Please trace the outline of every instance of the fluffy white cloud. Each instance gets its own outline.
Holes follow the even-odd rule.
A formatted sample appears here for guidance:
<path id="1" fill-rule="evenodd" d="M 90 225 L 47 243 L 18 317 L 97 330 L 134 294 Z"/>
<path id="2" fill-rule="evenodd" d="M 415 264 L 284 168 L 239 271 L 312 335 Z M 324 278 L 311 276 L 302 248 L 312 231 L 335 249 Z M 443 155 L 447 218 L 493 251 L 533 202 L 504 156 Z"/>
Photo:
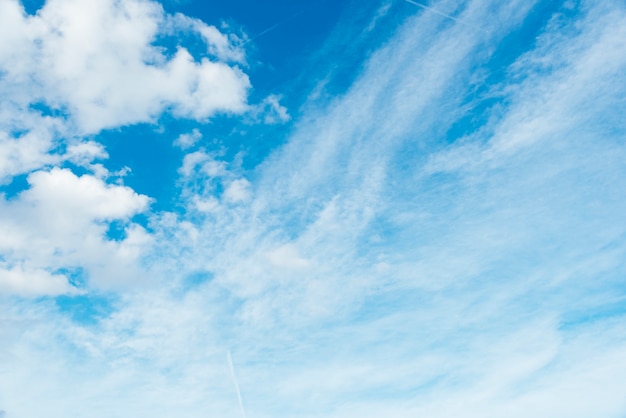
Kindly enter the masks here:
<path id="1" fill-rule="evenodd" d="M 77 176 L 67 169 L 55 168 L 48 172 L 42 171 L 33 173 L 27 178 L 31 188 L 23 192 L 20 196 L 19 202 L 30 207 L 39 207 L 47 211 L 45 222 L 54 225 L 64 227 L 63 223 L 67 222 L 75 228 L 82 226 L 86 223 L 98 220 L 125 219 L 146 209 L 150 198 L 138 194 L 128 187 L 106 184 L 101 180 L 89 175 Z"/>
<path id="2" fill-rule="evenodd" d="M 0 200 L 0 254 L 7 263 L 3 275 L 3 290 L 25 294 L 65 292 L 70 288 L 58 285 L 65 279 L 54 272 L 61 268 L 83 267 L 92 284 L 99 286 L 145 276 L 138 269 L 138 260 L 151 239 L 145 230 L 129 221 L 132 216 L 148 209 L 149 199 L 124 186 L 107 184 L 104 179 L 125 174 L 126 168 L 113 174 L 101 163 L 109 156 L 103 146 L 86 137 L 108 128 L 155 120 L 165 111 L 177 116 L 203 121 L 218 113 L 236 113 L 248 110 L 247 97 L 250 81 L 238 65 L 245 65 L 245 55 L 238 36 L 226 34 L 214 27 L 179 14 L 169 16 L 158 2 L 147 0 L 48 0 L 35 15 L 27 15 L 19 0 L 0 0 L 0 184 L 8 184 L 15 175 L 27 173 L 30 187 L 14 198 Z M 85 168 L 94 175 L 77 176 L 67 169 L 52 168 L 65 162 Z M 189 50 L 182 44 L 189 35 L 201 40 L 207 47 L 203 50 Z M 182 147 L 191 147 L 199 138 L 199 131 L 194 131 L 177 142 Z M 205 157 L 201 168 L 210 175 L 216 175 L 210 160 Z M 116 237 L 107 237 L 112 221 L 120 224 Z M 16 290 L 16 282 L 35 290 Z M 165 38 L 167 46 L 156 44 Z"/>
<path id="3" fill-rule="evenodd" d="M 152 120 L 168 107 L 180 116 L 204 120 L 217 112 L 240 112 L 245 110 L 247 91 L 250 85 L 247 76 L 237 67 L 203 57 L 197 60 L 182 46 L 170 57 L 159 47 L 154 45 L 157 36 L 167 32 L 167 17 L 158 3 L 144 0 L 128 0 L 120 2 L 109 0 L 49 0 L 36 16 L 26 16 L 18 0 L 3 0 L 1 5 L 0 38 L 0 69 L 2 86 L 11 85 L 9 98 L 22 106 L 39 102 L 68 113 L 80 132 L 93 133 L 105 128 Z M 217 58 L 229 58 L 239 51 L 217 29 L 194 21 L 193 26 L 206 41 L 210 50 L 215 49 Z"/>
<path id="4" fill-rule="evenodd" d="M 36 15 L 27 15 L 18 0 L 1 0 L 0 5 L 0 183 L 7 183 L 12 176 L 59 163 L 67 159 L 93 170 L 102 178 L 110 174 L 102 165 L 92 164 L 85 159 L 104 157 L 104 150 L 95 150 L 92 145 L 72 146 L 66 155 L 58 154 L 66 140 L 75 145 L 83 136 L 98 133 L 103 129 L 156 120 L 164 112 L 172 112 L 175 116 L 203 121 L 218 113 L 240 113 L 250 109 L 246 102 L 250 83 L 248 77 L 237 65 L 245 60 L 238 38 L 221 33 L 218 29 L 182 15 L 167 15 L 159 3 L 147 0 L 48 0 Z M 179 36 L 183 33 L 203 40 L 207 48 L 203 51 L 190 51 L 181 44 Z M 171 51 L 154 43 L 162 37 L 173 39 Z"/>
<path id="5" fill-rule="evenodd" d="M 36 297 L 44 295 L 56 296 L 62 294 L 74 294 L 79 292 L 73 286 L 69 285 L 67 278 L 63 275 L 59 274 L 52 274 L 42 269 L 26 270 L 19 266 L 7 269 L 0 267 L 0 293 L 11 294 L 26 297 Z"/>
<path id="6" fill-rule="evenodd" d="M 56 142 L 55 137 L 59 123 L 50 118 L 41 118 L 30 112 L 21 115 L 19 119 L 10 118 L 2 119 L 8 112 L 9 103 L 0 104 L 0 184 L 8 183 L 13 176 L 48 165 L 57 163 L 61 161 L 61 157 L 51 152 Z"/>
<path id="7" fill-rule="evenodd" d="M 121 284 L 133 274 L 138 273 L 136 264 L 150 239 L 147 233 L 139 226 L 129 222 L 130 217 L 147 209 L 150 199 L 124 186 L 107 184 L 99 178 L 89 175 L 77 176 L 67 169 L 55 168 L 49 171 L 39 171 L 29 175 L 28 180 L 30 187 L 13 199 L 0 201 L 0 254 L 12 267 L 6 270 L 3 290 L 9 291 L 13 289 L 21 294 L 38 291 L 52 293 L 69 289 L 59 286 L 62 276 L 47 274 L 41 269 L 84 268 L 93 284 L 102 287 L 112 284 Z M 126 229 L 121 240 L 106 237 L 107 229 L 112 221 L 122 222 Z M 29 271 L 17 269 L 23 262 L 32 267 Z M 47 280 L 49 287 L 44 286 Z M 7 285 L 13 283 L 13 287 Z"/>

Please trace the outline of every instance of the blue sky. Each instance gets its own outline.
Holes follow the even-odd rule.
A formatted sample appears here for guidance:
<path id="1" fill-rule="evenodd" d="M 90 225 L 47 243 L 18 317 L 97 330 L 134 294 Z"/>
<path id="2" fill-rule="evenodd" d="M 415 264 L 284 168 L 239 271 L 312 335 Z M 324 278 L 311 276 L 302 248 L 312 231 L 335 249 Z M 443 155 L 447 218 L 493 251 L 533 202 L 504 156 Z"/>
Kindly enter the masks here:
<path id="1" fill-rule="evenodd" d="M 572 1 L 312 1 L 223 2 L 124 0 L 0 0 L 0 418 L 69 417 L 342 417 L 625 417 L 623 383 L 626 376 L 626 217 L 626 123 L 626 8 L 622 0 Z"/>

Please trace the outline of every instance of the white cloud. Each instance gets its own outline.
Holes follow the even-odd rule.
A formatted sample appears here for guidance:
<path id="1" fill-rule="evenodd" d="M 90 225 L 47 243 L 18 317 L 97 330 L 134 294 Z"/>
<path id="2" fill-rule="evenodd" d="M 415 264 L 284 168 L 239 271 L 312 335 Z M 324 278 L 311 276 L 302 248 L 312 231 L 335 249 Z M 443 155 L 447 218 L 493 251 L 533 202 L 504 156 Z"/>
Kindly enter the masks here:
<path id="1" fill-rule="evenodd" d="M 218 160 L 203 150 L 193 152 L 185 155 L 182 166 L 180 167 L 179 172 L 183 177 L 189 177 L 194 174 L 198 174 L 202 176 L 207 176 L 210 178 L 221 177 L 227 174 L 226 163 Z"/>
<path id="2" fill-rule="evenodd" d="M 30 103 L 40 102 L 69 114 L 70 119 L 81 133 L 95 133 L 103 129 L 136 123 L 153 121 L 162 112 L 171 108 L 178 116 L 203 120 L 219 112 L 235 113 L 245 111 L 247 91 L 250 86 L 247 76 L 237 67 L 203 58 L 195 60 L 187 50 L 180 46 L 171 58 L 153 43 L 158 35 L 167 30 L 167 17 L 158 3 L 140 0 L 117 2 L 110 0 L 69 1 L 49 0 L 36 16 L 26 16 L 16 0 L 4 0 L 2 4 L 0 63 L 4 100 L 10 100 L 25 110 Z M 232 59 L 238 50 L 216 29 L 194 21 L 194 27 L 221 59 Z"/>
<path id="3" fill-rule="evenodd" d="M 292 269 L 300 269 L 308 267 L 310 265 L 310 261 L 302 257 L 299 253 L 298 249 L 292 244 L 285 244 L 268 253 L 268 258 L 272 264 L 278 267 Z"/>
<path id="4" fill-rule="evenodd" d="M 28 180 L 31 187 L 20 195 L 20 202 L 31 207 L 44 206 L 47 213 L 47 221 L 58 227 L 65 222 L 71 222 L 75 227 L 87 222 L 98 220 L 126 219 L 135 214 L 144 211 L 148 206 L 149 198 L 138 194 L 128 187 L 113 185 L 107 185 L 103 181 L 89 175 L 77 176 L 67 169 L 55 168 L 48 172 L 39 171 L 29 175 Z"/>
<path id="5" fill-rule="evenodd" d="M 19 266 L 15 266 L 12 268 L 4 268 L 0 263 L 0 293 L 10 294 L 25 297 L 56 296 L 63 294 L 76 294 L 77 290 L 73 286 L 69 285 L 66 277 L 59 274 L 52 274 L 44 270 L 36 269 L 26 270 Z"/>
<path id="6" fill-rule="evenodd" d="M 280 104 L 280 97 L 276 95 L 269 95 L 258 105 L 255 108 L 252 112 L 254 118 L 262 120 L 266 124 L 276 124 L 288 122 L 291 118 L 286 107 Z"/>
<path id="7" fill-rule="evenodd" d="M 108 158 L 108 154 L 103 146 L 96 142 L 91 141 L 87 142 L 82 142 L 68 146 L 66 153 L 66 158 L 70 161 L 81 166 L 88 166 L 94 159 L 104 159 Z"/>
<path id="8" fill-rule="evenodd" d="M 9 183 L 15 175 L 28 173 L 29 188 L 13 199 L 0 201 L 1 221 L 0 254 L 13 265 L 29 264 L 35 271 L 48 272 L 63 267 L 85 267 L 93 285 L 104 286 L 109 282 L 119 283 L 135 276 L 145 276 L 138 268 L 139 260 L 152 239 L 145 230 L 129 221 L 133 215 L 148 210 L 149 199 L 124 186 L 107 184 L 104 179 L 126 175 L 127 168 L 111 173 L 100 160 L 108 158 L 105 147 L 86 137 L 102 130 L 142 122 L 155 122 L 164 111 L 176 116 L 204 121 L 217 113 L 240 113 L 247 110 L 246 98 L 250 85 L 247 75 L 236 65 L 245 63 L 245 56 L 237 37 L 222 33 L 216 28 L 182 15 L 168 15 L 158 2 L 146 0 L 48 0 L 35 15 L 27 15 L 18 0 L 1 0 L 0 5 L 0 179 L 1 184 Z M 181 44 L 188 35 L 203 40 L 207 50 L 191 52 Z M 67 169 L 52 168 L 68 162 L 89 170 L 93 175 L 77 176 Z M 105 236 L 112 221 L 121 223 L 120 239 L 114 240 Z M 198 130 L 179 140 L 180 147 L 191 147 L 200 137 Z M 202 168 L 209 175 L 218 175 L 219 167 L 206 159 Z M 173 39 L 173 50 L 169 51 L 156 43 L 161 36 Z M 32 280 L 41 281 L 44 273 L 37 273 Z M 49 276 L 58 282 L 60 276 Z M 18 277 L 16 269 L 10 277 Z"/>
<path id="9" fill-rule="evenodd" d="M 245 64 L 245 54 L 243 49 L 238 44 L 242 42 L 236 35 L 227 35 L 221 32 L 215 27 L 207 24 L 198 19 L 193 18 L 177 13 L 169 18 L 168 22 L 171 26 L 170 31 L 174 33 L 181 31 L 187 31 L 200 34 L 207 46 L 207 52 L 219 59 L 225 61 L 232 61 Z"/>
<path id="10" fill-rule="evenodd" d="M 386 16 L 389 12 L 391 8 L 392 4 L 391 2 L 384 2 L 378 9 L 375 14 L 371 19 L 370 23 L 367 27 L 366 31 L 372 31 L 376 26 L 380 20 Z"/>
<path id="11" fill-rule="evenodd" d="M 49 171 L 38 171 L 28 176 L 29 188 L 10 201 L 0 201 L 0 254 L 10 263 L 27 263 L 34 270 L 82 267 L 86 269 L 94 286 L 106 287 L 113 284 L 117 285 L 128 279 L 129 272 L 138 273 L 136 264 L 150 240 L 143 228 L 128 222 L 130 217 L 147 209 L 150 198 L 139 195 L 127 187 L 107 184 L 97 177 L 86 175 L 79 177 L 66 169 L 55 168 Z M 105 235 L 109 222 L 118 220 L 127 225 L 124 238 L 119 241 L 109 240 Z M 32 278 L 34 287 L 43 289 L 44 273 L 18 275 L 17 270 L 11 276 L 13 281 Z M 50 291 L 57 288 L 62 276 L 47 276 L 50 280 Z"/>
<path id="12" fill-rule="evenodd" d="M 194 129 L 191 133 L 181 134 L 174 142 L 174 144 L 184 150 L 189 148 L 195 145 L 202 138 L 202 134 L 198 129 Z"/>
<path id="13" fill-rule="evenodd" d="M 0 184 L 9 182 L 12 177 L 44 166 L 59 163 L 62 157 L 51 153 L 55 143 L 55 132 L 57 123 L 49 118 L 38 118 L 31 114 L 27 114 L 25 118 L 16 123 L 10 120 L 6 130 L 0 129 Z M 11 130 L 19 131 L 17 135 L 10 134 Z"/>
<path id="14" fill-rule="evenodd" d="M 249 199 L 251 193 L 250 188 L 251 184 L 248 180 L 241 178 L 243 179 L 237 179 L 231 182 L 226 188 L 223 194 L 223 197 L 226 202 L 233 203 L 240 203 L 245 201 Z"/>

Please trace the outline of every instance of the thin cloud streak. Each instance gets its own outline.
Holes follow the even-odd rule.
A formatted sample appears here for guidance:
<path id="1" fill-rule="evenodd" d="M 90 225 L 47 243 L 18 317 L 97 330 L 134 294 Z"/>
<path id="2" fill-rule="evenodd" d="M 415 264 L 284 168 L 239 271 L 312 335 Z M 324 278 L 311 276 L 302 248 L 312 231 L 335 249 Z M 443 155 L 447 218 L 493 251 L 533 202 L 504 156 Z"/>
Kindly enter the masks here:
<path id="1" fill-rule="evenodd" d="M 239 406 L 241 414 L 243 418 L 247 418 L 242 399 L 240 387 L 236 375 L 230 350 L 227 350 L 227 359 L 232 380 L 235 387 Z"/>
<path id="2" fill-rule="evenodd" d="M 436 9 L 415 1 L 413 0 L 403 0 L 406 2 L 419 7 L 427 11 L 454 21 L 461 24 L 478 29 L 476 26 L 450 15 L 444 13 Z M 488 33 L 488 31 L 484 29 L 480 29 L 482 30 Z"/>

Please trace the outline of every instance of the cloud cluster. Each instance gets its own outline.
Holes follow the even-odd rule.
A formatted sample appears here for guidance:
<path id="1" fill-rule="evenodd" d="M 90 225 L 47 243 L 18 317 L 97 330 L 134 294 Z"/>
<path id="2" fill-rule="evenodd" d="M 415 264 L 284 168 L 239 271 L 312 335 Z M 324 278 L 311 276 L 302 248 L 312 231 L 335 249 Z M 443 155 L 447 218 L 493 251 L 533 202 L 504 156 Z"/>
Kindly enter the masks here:
<path id="1" fill-rule="evenodd" d="M 89 138 L 103 130 L 138 123 L 154 123 L 165 111 L 181 118 L 204 121 L 218 113 L 241 113 L 248 109 L 247 96 L 250 85 L 248 77 L 240 68 L 246 58 L 236 39 L 198 20 L 166 13 L 158 2 L 143 0 L 47 1 L 35 15 L 28 15 L 18 0 L 2 0 L 0 4 L 0 184 L 11 184 L 18 175 L 28 176 L 28 189 L 11 198 L 3 196 L 0 206 L 3 215 L 0 224 L 1 292 L 26 296 L 53 295 L 77 291 L 70 283 L 87 281 L 97 287 L 136 281 L 147 274 L 138 271 L 139 258 L 150 239 L 145 229 L 130 221 L 133 216 L 148 209 L 149 199 L 121 185 L 127 169 L 112 174 L 102 162 L 109 157 L 104 147 Z M 187 37 L 199 38 L 205 48 L 197 50 L 184 45 Z M 70 171 L 68 164 L 88 172 L 79 176 Z M 121 237 L 111 236 L 110 228 L 121 229 Z"/>
<path id="2" fill-rule="evenodd" d="M 69 285 L 63 274 L 52 274 L 52 272 L 80 268 L 86 269 L 91 283 L 98 288 L 140 279 L 132 267 L 150 239 L 143 227 L 128 221 L 132 216 L 147 209 L 149 199 L 124 186 L 106 184 L 103 180 L 89 175 L 77 176 L 67 169 L 55 168 L 49 171 L 37 171 L 28 176 L 29 188 L 14 198 L 0 200 L 0 253 L 4 256 L 0 273 L 0 290 L 25 296 L 51 295 L 76 292 Z M 113 220 L 124 222 L 124 238 L 117 240 L 107 238 L 107 229 Z"/>
<path id="3" fill-rule="evenodd" d="M 207 50 L 197 59 L 184 46 L 176 45 L 170 50 L 156 44 L 158 38 L 167 35 L 173 25 L 174 35 L 191 23 L 183 17 L 176 19 L 167 16 L 158 3 L 143 0 L 116 2 L 108 0 L 78 1 L 48 1 L 35 16 L 26 16 L 18 0 L 2 1 L 0 40 L 3 46 L 0 53 L 3 90 L 12 92 L 8 99 L 22 111 L 35 103 L 69 115 L 78 133 L 95 133 L 103 129 L 141 122 L 151 122 L 165 110 L 170 110 L 178 116 L 202 120 L 218 112 L 240 112 L 245 110 L 247 90 L 250 86 L 248 78 L 240 69 L 222 60 L 242 59 L 241 52 L 232 48 L 228 38 L 213 27 L 194 21 L 192 27 L 207 42 Z"/>

